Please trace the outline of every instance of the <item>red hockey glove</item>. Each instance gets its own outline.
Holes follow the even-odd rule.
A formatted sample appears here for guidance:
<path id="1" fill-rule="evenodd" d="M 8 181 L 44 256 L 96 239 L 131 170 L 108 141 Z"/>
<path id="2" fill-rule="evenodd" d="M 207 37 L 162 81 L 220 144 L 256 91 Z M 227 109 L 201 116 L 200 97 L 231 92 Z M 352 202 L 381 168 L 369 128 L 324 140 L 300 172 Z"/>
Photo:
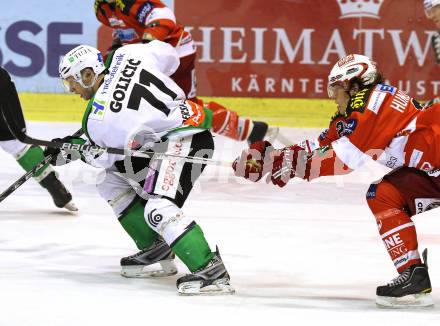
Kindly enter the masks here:
<path id="1" fill-rule="evenodd" d="M 291 178 L 295 177 L 296 170 L 301 164 L 305 166 L 307 158 L 307 154 L 305 150 L 301 147 L 297 145 L 293 145 L 280 150 L 275 151 L 272 153 L 273 157 L 273 165 L 270 177 L 270 181 L 275 185 L 280 187 L 284 187 Z"/>
<path id="2" fill-rule="evenodd" d="M 243 177 L 252 181 L 255 182 L 259 181 L 265 173 L 269 172 L 270 170 L 264 168 L 265 164 L 266 158 L 270 158 L 268 154 L 274 150 L 271 143 L 267 141 L 259 141 L 252 144 L 249 148 L 245 150 L 241 153 L 240 157 L 236 158 L 232 165 L 236 176 Z"/>

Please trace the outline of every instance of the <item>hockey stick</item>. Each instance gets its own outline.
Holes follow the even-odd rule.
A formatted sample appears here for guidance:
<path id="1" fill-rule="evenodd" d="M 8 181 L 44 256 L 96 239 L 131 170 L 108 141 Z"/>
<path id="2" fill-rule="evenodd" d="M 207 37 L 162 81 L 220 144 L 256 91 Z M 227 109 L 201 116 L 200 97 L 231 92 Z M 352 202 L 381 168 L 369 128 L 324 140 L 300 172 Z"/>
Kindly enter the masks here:
<path id="1" fill-rule="evenodd" d="M 21 177 L 16 181 L 2 193 L 0 195 L 0 202 L 1 202 L 12 193 L 28 180 L 32 177 L 33 174 L 45 165 L 50 162 L 53 157 L 53 155 L 47 155 L 49 156 L 45 156 L 43 160 L 37 164 L 29 171 Z M 77 137 L 82 135 L 83 133 L 82 129 L 81 128 L 71 136 Z"/>
<path id="2" fill-rule="evenodd" d="M 12 113 L 7 107 L 1 107 L 1 112 L 11 131 L 17 139 L 24 143 L 67 150 L 77 151 L 95 156 L 99 156 L 105 153 L 146 158 L 153 158 L 160 160 L 171 158 L 181 159 L 189 163 L 214 165 L 231 167 L 232 163 L 231 162 L 219 161 L 200 157 L 182 156 L 176 154 L 166 153 L 157 153 L 150 151 L 135 151 L 127 149 L 112 148 L 110 147 L 105 148 L 95 145 L 85 145 L 48 141 L 29 137 L 26 133 L 26 127 L 20 129 L 19 125 L 25 125 L 23 114 L 19 109 Z"/>

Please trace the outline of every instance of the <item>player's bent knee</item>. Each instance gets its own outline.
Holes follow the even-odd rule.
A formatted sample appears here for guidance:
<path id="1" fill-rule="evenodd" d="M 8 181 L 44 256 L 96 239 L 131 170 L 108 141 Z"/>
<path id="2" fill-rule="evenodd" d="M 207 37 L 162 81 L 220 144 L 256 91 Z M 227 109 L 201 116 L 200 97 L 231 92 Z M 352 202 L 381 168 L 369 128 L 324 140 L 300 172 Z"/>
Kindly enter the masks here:
<path id="1" fill-rule="evenodd" d="M 163 237 L 168 244 L 171 244 L 183 234 L 185 233 L 187 226 L 193 222 L 186 218 L 181 210 L 174 203 L 167 199 L 163 198 L 150 198 L 145 207 L 144 216 L 147 223 L 152 229 Z"/>
<path id="2" fill-rule="evenodd" d="M 119 218 L 124 211 L 133 203 L 137 196 L 136 192 L 130 187 L 126 185 L 116 183 L 116 182 L 111 183 L 106 176 L 104 182 L 97 184 L 97 188 L 98 192 L 103 199 L 109 204 L 113 211 L 115 215 Z"/>

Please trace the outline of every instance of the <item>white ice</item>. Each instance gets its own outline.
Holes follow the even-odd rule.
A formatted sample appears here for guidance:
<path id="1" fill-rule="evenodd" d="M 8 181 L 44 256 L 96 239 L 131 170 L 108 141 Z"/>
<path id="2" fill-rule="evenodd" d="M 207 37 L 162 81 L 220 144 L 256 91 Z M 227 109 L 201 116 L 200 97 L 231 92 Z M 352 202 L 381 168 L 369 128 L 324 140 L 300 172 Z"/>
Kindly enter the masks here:
<path id="1" fill-rule="evenodd" d="M 430 309 L 382 310 L 375 306 L 375 288 L 395 277 L 396 273 L 378 234 L 374 219 L 365 203 L 365 193 L 370 183 L 380 178 L 387 170 L 373 162 L 355 173 L 342 177 L 326 178 L 310 183 L 296 181 L 281 189 L 261 182 L 256 184 L 234 178 L 227 168 L 208 167 L 184 207 L 186 215 L 192 217 L 201 225 L 212 248 L 218 245 L 237 292 L 234 296 L 202 297 L 181 297 L 176 294 L 175 280 L 188 270 L 178 261 L 179 275 L 161 279 L 129 279 L 119 276 L 119 258 L 137 252 L 132 241 L 125 233 L 107 205 L 98 195 L 94 185 L 99 171 L 80 162 L 75 163 L 57 168 L 63 181 L 72 192 L 80 212 L 75 215 L 56 209 L 47 193 L 35 181 L 30 180 L 0 204 L 0 325 L 45 325 L 207 325 L 438 325 L 440 320 L 440 208 L 415 217 L 420 248 L 429 247 L 429 262 L 435 307 Z M 67 135 L 78 129 L 79 123 L 33 123 L 27 126 L 31 135 L 45 139 Z M 4 190 L 24 173 L 11 156 L 0 151 L 0 191 Z M 217 159 L 232 160 L 244 145 L 238 145 L 221 137 L 216 137 Z M 288 130 L 284 131 L 294 142 L 308 135 L 317 134 L 317 130 Z"/>

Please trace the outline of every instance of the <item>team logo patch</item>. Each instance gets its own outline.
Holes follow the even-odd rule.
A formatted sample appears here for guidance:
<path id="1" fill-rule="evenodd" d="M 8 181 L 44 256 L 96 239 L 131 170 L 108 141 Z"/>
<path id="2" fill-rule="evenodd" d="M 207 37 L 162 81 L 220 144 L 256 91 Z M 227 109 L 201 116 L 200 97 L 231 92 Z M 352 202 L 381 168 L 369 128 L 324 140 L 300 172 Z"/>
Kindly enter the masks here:
<path id="1" fill-rule="evenodd" d="M 355 119 L 349 119 L 345 121 L 340 121 L 336 123 L 336 127 L 339 137 L 347 136 L 351 135 L 354 131 L 357 125 L 357 120 Z"/>
<path id="2" fill-rule="evenodd" d="M 155 214 L 155 211 L 158 209 L 153 209 L 148 215 L 148 222 L 151 226 L 156 227 L 157 227 L 162 220 L 163 220 L 163 216 L 160 214 Z"/>
<path id="3" fill-rule="evenodd" d="M 95 100 L 94 101 L 92 105 L 92 110 L 89 116 L 89 119 L 102 121 L 104 119 L 105 111 L 105 106 L 106 102 L 105 101 Z"/>

